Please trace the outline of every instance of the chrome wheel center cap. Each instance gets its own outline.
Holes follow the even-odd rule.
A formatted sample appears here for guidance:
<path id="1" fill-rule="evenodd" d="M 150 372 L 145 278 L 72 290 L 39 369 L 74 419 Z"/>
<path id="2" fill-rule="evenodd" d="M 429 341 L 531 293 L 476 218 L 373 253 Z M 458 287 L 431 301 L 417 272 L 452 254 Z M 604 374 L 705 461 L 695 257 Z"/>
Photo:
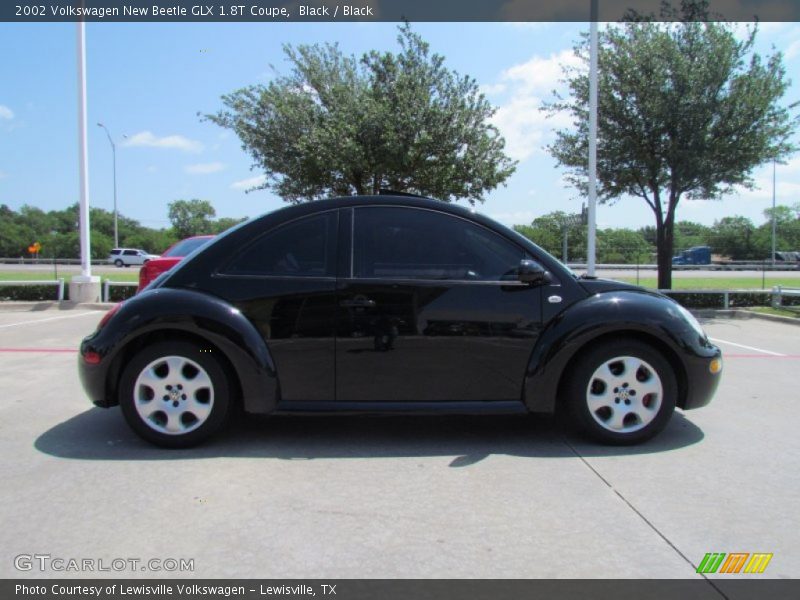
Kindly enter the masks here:
<path id="1" fill-rule="evenodd" d="M 176 401 L 180 399 L 180 394 L 178 390 L 174 389 L 169 392 L 169 394 L 170 400 L 175 401 Z"/>

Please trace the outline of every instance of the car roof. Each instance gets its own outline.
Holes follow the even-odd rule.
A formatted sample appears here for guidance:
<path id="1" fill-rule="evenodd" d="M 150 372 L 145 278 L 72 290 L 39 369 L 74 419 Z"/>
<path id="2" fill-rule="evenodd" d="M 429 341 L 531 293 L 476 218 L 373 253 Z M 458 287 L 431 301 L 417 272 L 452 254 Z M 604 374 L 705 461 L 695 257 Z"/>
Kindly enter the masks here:
<path id="1" fill-rule="evenodd" d="M 378 195 L 364 195 L 335 197 L 290 205 L 258 216 L 253 221 L 259 220 L 267 217 L 283 218 L 287 220 L 295 216 L 299 217 L 310 213 L 343 208 L 367 206 L 401 206 L 434 210 L 468 218 L 478 221 L 493 228 L 498 224 L 494 221 L 483 215 L 474 208 L 421 196 L 385 194 Z"/>

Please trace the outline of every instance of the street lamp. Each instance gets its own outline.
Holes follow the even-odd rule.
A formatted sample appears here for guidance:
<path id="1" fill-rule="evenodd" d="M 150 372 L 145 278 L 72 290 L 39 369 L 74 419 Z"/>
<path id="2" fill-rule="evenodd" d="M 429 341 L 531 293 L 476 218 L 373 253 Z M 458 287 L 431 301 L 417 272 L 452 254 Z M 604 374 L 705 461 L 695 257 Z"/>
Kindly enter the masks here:
<path id="1" fill-rule="evenodd" d="M 776 255 L 776 178 L 776 160 L 773 158 L 773 182 L 772 205 L 772 228 L 771 263 L 774 268 L 775 265 Z"/>
<path id="2" fill-rule="evenodd" d="M 115 145 L 108 129 L 103 123 L 97 123 L 97 125 L 103 129 L 106 133 L 112 149 L 113 175 L 113 194 L 114 216 L 114 247 L 119 248 L 118 229 L 117 195 L 116 176 L 116 162 Z"/>

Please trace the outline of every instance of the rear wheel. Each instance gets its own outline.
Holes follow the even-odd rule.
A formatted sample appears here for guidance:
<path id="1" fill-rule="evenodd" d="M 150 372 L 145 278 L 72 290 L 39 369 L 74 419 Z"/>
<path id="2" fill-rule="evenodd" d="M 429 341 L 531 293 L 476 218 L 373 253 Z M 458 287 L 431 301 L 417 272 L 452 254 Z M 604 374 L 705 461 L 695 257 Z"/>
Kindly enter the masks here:
<path id="1" fill-rule="evenodd" d="M 665 427 L 675 409 L 678 389 L 675 375 L 669 362 L 651 346 L 635 340 L 623 340 L 597 346 L 579 358 L 565 388 L 566 397 L 572 421 L 578 428 L 593 438 L 604 443 L 620 445 L 636 444 L 651 438 Z"/>
<path id="2" fill-rule="evenodd" d="M 123 265 L 124 264 L 122 260 L 120 259 L 116 259 L 114 262 L 114 263 L 117 268 L 121 268 Z"/>
<path id="3" fill-rule="evenodd" d="M 149 442 L 165 447 L 180 448 L 192 446 L 206 439 L 220 429 L 227 420 L 230 410 L 230 387 L 224 370 L 213 354 L 191 342 L 160 342 L 144 348 L 130 362 L 123 372 L 119 394 L 119 404 L 128 423 L 136 433 Z"/>

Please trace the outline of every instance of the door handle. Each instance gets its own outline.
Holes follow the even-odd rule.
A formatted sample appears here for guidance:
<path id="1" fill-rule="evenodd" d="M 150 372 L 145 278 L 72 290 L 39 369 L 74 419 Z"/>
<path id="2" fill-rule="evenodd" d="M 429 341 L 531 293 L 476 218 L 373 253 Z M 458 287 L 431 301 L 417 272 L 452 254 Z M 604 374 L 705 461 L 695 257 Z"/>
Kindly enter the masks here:
<path id="1" fill-rule="evenodd" d="M 371 308 L 376 306 L 375 301 L 364 296 L 355 296 L 355 297 L 348 299 L 341 300 L 339 303 L 340 306 L 346 308 Z"/>

